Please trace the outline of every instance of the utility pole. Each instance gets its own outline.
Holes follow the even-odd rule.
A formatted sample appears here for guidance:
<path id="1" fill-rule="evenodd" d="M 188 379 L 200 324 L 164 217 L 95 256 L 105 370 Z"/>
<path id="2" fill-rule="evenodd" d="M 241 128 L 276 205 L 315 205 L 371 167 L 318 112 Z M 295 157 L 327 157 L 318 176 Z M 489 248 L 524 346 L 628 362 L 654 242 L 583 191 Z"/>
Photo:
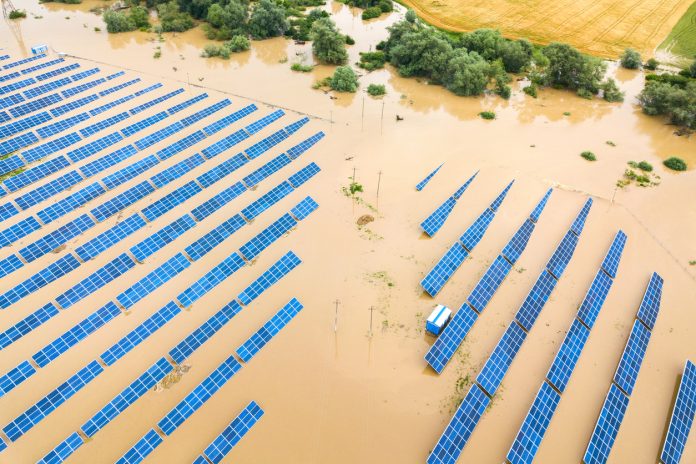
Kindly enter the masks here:
<path id="1" fill-rule="evenodd" d="M 356 173 L 356 168 L 354 165 L 353 170 L 352 182 L 355 183 Z"/>
<path id="2" fill-rule="evenodd" d="M 373 312 L 375 308 L 372 306 L 371 305 L 369 309 L 370 313 L 370 322 L 369 337 L 371 338 L 373 334 L 372 328 L 373 316 Z"/>
<path id="3" fill-rule="evenodd" d="M 384 108 L 385 103 L 383 99 L 382 102 L 381 118 L 380 129 L 380 135 L 382 135 L 383 131 L 383 126 Z"/>
<path id="4" fill-rule="evenodd" d="M 335 334 L 337 331 L 338 310 L 338 307 L 340 303 L 340 300 L 336 299 L 334 302 L 335 306 L 335 310 L 334 329 Z"/>
<path id="5" fill-rule="evenodd" d="M 376 194 L 377 202 L 378 203 L 380 187 L 382 171 L 380 170 L 378 173 L 378 182 Z"/>

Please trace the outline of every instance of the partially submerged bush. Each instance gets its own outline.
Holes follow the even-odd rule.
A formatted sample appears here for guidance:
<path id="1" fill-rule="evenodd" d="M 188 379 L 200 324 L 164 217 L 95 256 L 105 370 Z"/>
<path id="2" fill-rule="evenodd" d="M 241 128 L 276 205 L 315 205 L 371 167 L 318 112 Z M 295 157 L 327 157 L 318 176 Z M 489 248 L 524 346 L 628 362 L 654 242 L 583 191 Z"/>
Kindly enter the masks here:
<path id="1" fill-rule="evenodd" d="M 17 19 L 26 18 L 26 12 L 23 10 L 11 10 L 9 14 L 9 19 Z"/>
<path id="2" fill-rule="evenodd" d="M 353 69 L 348 66 L 341 66 L 336 69 L 334 75 L 330 78 L 329 86 L 334 90 L 341 92 L 356 92 L 358 87 L 358 79 Z"/>
<path id="3" fill-rule="evenodd" d="M 374 6 L 366 9 L 362 12 L 362 18 L 363 20 L 367 20 L 375 18 L 381 16 L 382 12 L 381 8 L 378 6 Z"/>
<path id="4" fill-rule="evenodd" d="M 627 69 L 638 69 L 641 65 L 642 62 L 640 53 L 632 48 L 627 48 L 621 56 L 620 61 L 621 66 Z"/>
<path id="5" fill-rule="evenodd" d="M 343 64 L 347 61 L 348 55 L 345 46 L 345 39 L 337 30 L 333 21 L 328 18 L 321 18 L 313 22 L 310 36 L 313 42 L 312 47 L 314 55 L 321 61 L 328 64 Z"/>
<path id="6" fill-rule="evenodd" d="M 537 98 L 537 88 L 536 84 L 532 84 L 523 88 L 524 93 L 534 98 Z"/>
<path id="7" fill-rule="evenodd" d="M 496 114 L 494 112 L 490 111 L 484 111 L 479 113 L 479 116 L 484 119 L 488 120 L 492 120 L 496 118 Z"/>
<path id="8" fill-rule="evenodd" d="M 314 69 L 314 65 L 304 65 L 300 63 L 295 63 L 291 65 L 291 70 L 298 72 L 303 72 L 305 73 L 310 72 Z"/>
<path id="9" fill-rule="evenodd" d="M 672 170 L 677 171 L 684 171 L 687 169 L 687 165 L 685 161 L 680 158 L 676 157 L 671 157 L 666 160 L 663 163 L 666 167 Z"/>
<path id="10" fill-rule="evenodd" d="M 201 56 L 206 57 L 219 57 L 225 59 L 229 59 L 232 53 L 236 53 L 249 50 L 250 46 L 250 43 L 247 37 L 239 35 L 237 36 L 233 36 L 229 41 L 225 42 L 221 45 L 209 44 L 205 46 Z"/>
<path id="11" fill-rule="evenodd" d="M 373 52 L 360 52 L 360 61 L 356 64 L 360 67 L 368 71 L 374 71 L 372 70 L 383 68 L 386 61 L 385 53 L 381 51 L 377 51 Z"/>
<path id="12" fill-rule="evenodd" d="M 603 97 L 605 101 L 612 102 L 622 102 L 624 99 L 624 93 L 618 87 L 614 79 L 610 78 L 603 83 L 601 87 L 603 92 Z"/>
<path id="13" fill-rule="evenodd" d="M 645 65 L 645 68 L 649 70 L 656 70 L 658 67 L 660 63 L 655 58 L 651 58 L 649 59 L 648 59 Z"/>
<path id="14" fill-rule="evenodd" d="M 372 96 L 381 96 L 386 94 L 386 88 L 384 85 L 378 84 L 369 84 L 368 88 L 367 89 L 367 93 Z"/>
<path id="15" fill-rule="evenodd" d="M 596 161 L 597 158 L 596 157 L 594 153 L 590 151 L 585 151 L 581 153 L 580 156 L 586 160 L 591 161 Z"/>

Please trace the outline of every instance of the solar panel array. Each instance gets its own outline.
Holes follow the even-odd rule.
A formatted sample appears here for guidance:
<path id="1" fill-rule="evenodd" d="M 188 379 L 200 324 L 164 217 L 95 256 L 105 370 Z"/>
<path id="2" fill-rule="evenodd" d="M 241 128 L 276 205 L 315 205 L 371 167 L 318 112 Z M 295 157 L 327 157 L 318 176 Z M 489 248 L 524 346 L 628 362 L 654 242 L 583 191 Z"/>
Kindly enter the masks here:
<path id="1" fill-rule="evenodd" d="M 625 348 L 620 360 L 607 396 L 600 412 L 598 420 L 589 442 L 583 458 L 585 464 L 603 463 L 607 461 L 628 405 L 648 344 L 653 326 L 660 308 L 663 280 L 657 273 L 653 273 L 644 295 Z"/>
<path id="2" fill-rule="evenodd" d="M 431 237 L 435 235 L 444 224 L 444 223 L 453 209 L 457 201 L 470 184 L 474 180 L 478 173 L 477 171 L 451 196 L 443 203 L 421 223 L 421 227 L 426 234 Z"/>
<path id="3" fill-rule="evenodd" d="M 504 199 L 512 184 L 512 181 L 494 201 L 475 221 L 464 233 L 456 243 L 452 245 L 448 251 L 438 262 L 435 266 L 425 277 L 421 282 L 421 286 L 430 296 L 435 297 L 450 278 L 463 262 L 469 254 L 482 238 L 495 215 L 497 208 Z"/>
<path id="4" fill-rule="evenodd" d="M 557 281 L 549 272 L 548 264 L 519 309 L 514 319 L 506 330 L 476 378 L 469 392 L 441 436 L 428 458 L 428 463 L 455 463 L 483 413 L 485 406 L 481 407 L 481 394 L 488 400 L 495 394 L 523 343 L 528 331 L 546 302 Z M 573 223 L 572 227 L 581 232 L 593 199 L 588 199 Z M 562 260 L 571 260 L 574 249 L 566 249 L 559 263 L 562 269 L 568 264 Z M 555 257 L 561 245 L 554 252 Z M 481 412 L 472 415 L 472 411 Z"/>
<path id="5" fill-rule="evenodd" d="M 660 461 L 664 464 L 679 464 L 696 414 L 696 365 L 692 362 L 687 360 L 678 389 L 665 440 L 660 456 Z"/>
<path id="6" fill-rule="evenodd" d="M 303 305 L 295 298 L 294 298 L 284 306 L 268 321 L 256 332 L 235 351 L 244 362 L 248 362 L 303 309 Z"/>

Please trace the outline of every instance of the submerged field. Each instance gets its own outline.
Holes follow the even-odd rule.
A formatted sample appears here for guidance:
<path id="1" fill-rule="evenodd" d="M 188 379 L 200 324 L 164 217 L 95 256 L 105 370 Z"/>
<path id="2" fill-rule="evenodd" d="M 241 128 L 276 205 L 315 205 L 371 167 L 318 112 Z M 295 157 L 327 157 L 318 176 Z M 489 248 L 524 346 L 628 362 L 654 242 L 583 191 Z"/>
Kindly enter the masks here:
<path id="1" fill-rule="evenodd" d="M 511 0 L 404 0 L 405 4 L 415 9 L 421 16 L 434 25 L 453 31 L 469 31 L 481 28 L 499 29 L 505 36 L 513 38 L 526 38 L 535 42 L 546 44 L 555 41 L 568 43 L 584 52 L 608 58 L 616 58 L 628 47 L 635 48 L 647 57 L 652 56 L 656 48 L 669 33 L 690 5 L 693 0 L 641 0 L 633 2 L 625 2 L 609 0 L 589 1 L 563 1 L 535 0 L 531 2 L 519 2 Z"/>
<path id="2" fill-rule="evenodd" d="M 77 370 L 96 357 L 309 194 L 320 207 L 245 267 L 220 283 L 146 341 L 134 349 L 0 453 L 0 463 L 34 463 L 84 423 L 133 380 L 291 249 L 303 262 L 186 359 L 184 368 L 163 387 L 151 390 L 80 447 L 67 462 L 90 464 L 116 461 L 291 297 L 297 297 L 305 308 L 253 359 L 147 458 L 150 463 L 191 462 L 251 399 L 266 413 L 222 463 L 344 464 L 423 463 L 583 203 L 590 197 L 595 201 L 573 258 L 460 458 L 460 463 L 502 462 L 616 232 L 621 229 L 629 236 L 616 280 L 536 458 L 539 463 L 578 463 L 583 456 L 652 271 L 665 278 L 661 311 L 609 463 L 654 464 L 658 458 L 684 360 L 696 358 L 696 250 L 695 169 L 677 174 L 662 167 L 661 160 L 677 155 L 696 167 L 696 139 L 674 136 L 674 127 L 642 114 L 634 103 L 644 75 L 610 66 L 610 72 L 627 95 L 622 104 L 580 99 L 571 92 L 542 89 L 537 100 L 526 96 L 515 82 L 510 101 L 490 94 L 480 98 L 458 98 L 443 88 L 404 78 L 388 68 L 361 76 L 359 93 L 331 95 L 310 87 L 334 69 L 319 65 L 310 73 L 292 73 L 291 63 L 311 61 L 310 45 L 296 45 L 281 38 L 252 43 L 252 49 L 226 61 L 199 57 L 206 40 L 200 28 L 159 39 L 150 33 L 105 34 L 101 18 L 86 11 L 104 2 L 88 0 L 82 5 L 37 4 L 34 0 L 15 0 L 30 16 L 19 24 L 21 37 L 0 25 L 0 41 L 6 52 L 21 57 L 29 46 L 46 41 L 84 69 L 99 67 L 104 75 L 126 69 L 119 82 L 140 77 L 138 88 L 160 83 L 162 87 L 123 104 L 130 107 L 181 88 L 183 93 L 143 113 L 142 118 L 206 92 L 209 97 L 169 119 L 180 119 L 228 97 L 230 106 L 171 138 L 179 138 L 228 113 L 255 103 L 257 112 L 208 140 L 195 143 L 161 165 L 179 162 L 260 117 L 282 108 L 286 115 L 230 151 L 185 172 L 172 183 L 2 279 L 2 293 L 153 202 L 268 135 L 307 116 L 311 119 L 294 135 L 220 182 L 171 210 L 67 276 L 0 311 L 0 331 L 6 330 L 114 257 L 213 196 L 311 134 L 322 131 L 326 136 L 296 163 L 277 172 L 165 246 L 110 285 L 99 290 L 0 351 L 1 376 L 148 273 L 308 163 L 315 162 L 322 171 L 164 285 L 0 398 L 0 427 L 4 427 Z M 554 191 L 526 249 L 446 369 L 438 376 L 422 359 L 435 340 L 424 332 L 424 319 L 437 302 L 457 309 L 547 189 Z M 515 183 L 480 243 L 435 299 L 426 296 L 420 280 L 512 179 Z M 327 4 L 341 30 L 357 40 L 349 49 L 351 63 L 386 37 L 385 27 L 398 19 L 397 13 L 367 22 L 345 4 Z M 480 171 L 436 236 L 428 239 L 418 225 L 475 171 Z M 99 199 L 0 250 L 1 261 L 103 201 Z M 631 160 L 651 162 L 658 185 L 616 187 Z M 443 161 L 446 165 L 421 193 L 413 186 Z M 363 92 L 369 83 L 385 84 L 387 96 L 373 100 Z M 682 462 L 696 462 L 696 434 L 692 431 Z M 138 161 L 172 142 L 167 138 L 131 158 Z M 353 179 L 365 190 L 351 198 L 344 191 Z M 146 173 L 116 187 L 124 192 L 152 173 Z M 126 160 L 103 171 L 109 176 L 132 163 Z M 0 231 L 24 218 L 18 214 L 1 222 Z M 477 114 L 494 110 L 497 119 L 485 122 Z M 597 155 L 591 163 L 579 156 L 588 149 Z M 51 199 L 30 209 L 31 214 L 55 201 Z M 147 130 L 158 130 L 170 123 L 162 120 Z M 3 196 L 2 204 L 25 192 Z M 120 130 L 136 117 L 112 126 Z M 61 173 L 36 182 L 41 186 Z"/>

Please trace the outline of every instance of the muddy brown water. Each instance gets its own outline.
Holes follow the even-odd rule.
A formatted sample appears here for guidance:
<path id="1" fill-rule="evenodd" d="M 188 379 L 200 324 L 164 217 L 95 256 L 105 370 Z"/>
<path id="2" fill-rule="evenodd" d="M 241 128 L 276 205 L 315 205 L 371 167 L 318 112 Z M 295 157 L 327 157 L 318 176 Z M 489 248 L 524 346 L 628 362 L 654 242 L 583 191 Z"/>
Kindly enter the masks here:
<path id="1" fill-rule="evenodd" d="M 629 237 L 618 276 L 539 451 L 536 463 L 580 462 L 651 272 L 658 271 L 665 279 L 662 309 L 629 407 L 610 458 L 611 463 L 654 463 L 657 459 L 683 361 L 696 358 L 696 267 L 688 263 L 696 258 L 696 174 L 667 172 L 660 161 L 673 154 L 696 166 L 696 141 L 672 135 L 674 128 L 641 113 L 634 100 L 644 81 L 641 73 L 610 69 L 628 95 L 623 105 L 583 100 L 565 92 L 543 90 L 537 100 L 527 97 L 515 86 L 512 98 L 458 98 L 439 87 L 397 76 L 390 68 L 361 76 L 361 89 L 374 82 L 387 85 L 388 95 L 379 101 L 360 92 L 331 99 L 329 94 L 311 89 L 311 83 L 331 73 L 331 67 L 319 66 L 308 75 L 290 72 L 291 62 L 311 62 L 310 48 L 279 39 L 253 43 L 251 50 L 226 61 L 199 58 L 205 38 L 201 30 L 164 36 L 164 43 L 147 33 L 106 35 L 101 18 L 85 10 L 106 3 L 91 1 L 77 7 L 20 0 L 15 4 L 31 13 L 13 32 L 4 23 L 0 28 L 1 46 L 16 56 L 38 42 L 75 56 L 85 69 L 97 61 L 105 71 L 123 67 L 146 83 L 162 82 L 165 88 L 138 98 L 138 103 L 182 86 L 188 90 L 165 107 L 207 90 L 211 98 L 185 111 L 189 114 L 228 95 L 235 109 L 256 101 L 260 111 L 162 165 L 162 169 L 272 110 L 265 103 L 287 109 L 287 115 L 239 147 L 245 147 L 308 113 L 313 120 L 291 139 L 241 169 L 231 180 L 209 189 L 59 281 L 31 295 L 0 314 L 2 328 L 10 326 L 149 234 L 312 133 L 322 129 L 328 136 L 302 158 L 187 233 L 110 286 L 90 296 L 0 353 L 0 372 L 7 371 L 180 250 L 311 160 L 321 165 L 322 173 L 135 307 L 83 341 L 0 400 L 0 423 L 6 424 L 162 306 L 184 288 L 307 195 L 316 199 L 321 208 L 262 254 L 253 265 L 242 269 L 113 366 L 1 454 L 0 463 L 33 463 L 71 433 L 184 336 L 208 318 L 289 249 L 298 254 L 304 263 L 242 312 L 186 361 L 191 370 L 169 388 L 146 394 L 74 454 L 69 463 L 114 462 L 282 305 L 295 295 L 306 307 L 285 329 L 148 458 L 148 462 L 191 462 L 250 400 L 256 400 L 267 413 L 224 461 L 249 463 L 423 463 L 453 413 L 456 404 L 489 355 L 588 194 L 596 199 L 574 257 L 504 380 L 501 390 L 475 431 L 459 462 L 501 463 L 615 232 L 622 228 Z M 436 302 L 457 309 L 502 248 L 549 186 L 556 187 L 528 247 L 442 376 L 434 375 L 422 359 L 433 339 L 423 333 L 423 321 Z M 510 180 L 517 180 L 485 237 L 435 300 L 424 296 L 418 284 L 424 275 Z M 399 19 L 397 14 L 363 23 L 357 11 L 334 3 L 328 6 L 342 30 L 357 39 L 350 48 L 351 62 L 387 35 L 383 27 Z M 423 238 L 418 224 L 475 170 L 481 174 L 462 197 L 442 230 L 432 239 Z M 654 164 L 660 186 L 615 188 L 630 160 L 646 160 Z M 0 281 L 4 291 L 57 258 L 51 253 Z M 80 210 L 0 251 L 1 259 L 77 216 Z M 116 223 L 113 217 L 68 244 L 61 256 Z M 365 189 L 358 202 L 341 193 L 353 173 Z M 413 186 L 443 160 L 447 164 L 422 193 Z M 162 196 L 212 166 L 208 164 L 162 189 Z M 696 433 L 692 433 L 682 462 L 696 462 Z M 599 160 L 591 164 L 578 156 L 584 149 L 595 152 Z M 496 121 L 483 121 L 476 115 L 483 110 L 496 111 Z M 358 228 L 356 220 L 369 213 L 376 221 Z M 122 218 L 148 204 L 147 199 L 122 212 Z M 137 155 L 141 157 L 170 143 L 166 140 Z M 370 305 L 375 307 L 372 338 L 369 334 Z M 333 301 L 340 300 L 336 333 Z M 163 57 L 152 59 L 158 45 Z"/>

